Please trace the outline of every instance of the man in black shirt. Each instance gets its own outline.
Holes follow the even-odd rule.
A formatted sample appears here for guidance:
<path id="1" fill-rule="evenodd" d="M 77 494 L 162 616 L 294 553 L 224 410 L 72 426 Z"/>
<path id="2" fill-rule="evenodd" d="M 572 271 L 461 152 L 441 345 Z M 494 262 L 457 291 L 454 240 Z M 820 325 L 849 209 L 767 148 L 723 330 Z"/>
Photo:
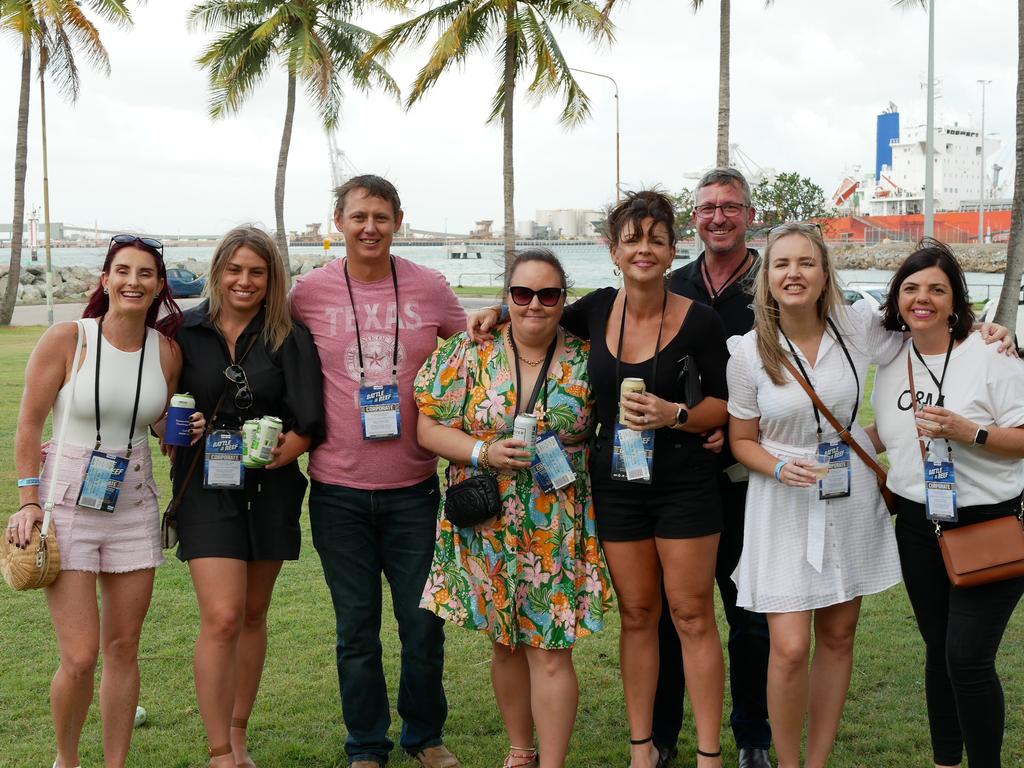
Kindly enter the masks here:
<path id="1" fill-rule="evenodd" d="M 769 650 L 768 624 L 764 616 L 736 607 L 737 591 L 731 577 L 741 554 L 747 485 L 745 469 L 735 461 L 726 442 L 720 454 L 719 482 L 725 523 L 719 544 L 716 576 L 730 629 L 728 645 L 732 703 L 731 724 L 739 753 L 739 768 L 771 768 L 768 750 L 771 740 L 766 698 L 766 684 Z M 671 273 L 669 287 L 673 292 L 712 306 L 724 322 L 727 336 L 746 334 L 754 324 L 751 286 L 760 259 L 756 251 L 746 247 L 746 230 L 754 218 L 749 186 L 742 174 L 731 168 L 717 168 L 705 174 L 697 185 L 694 218 L 705 249 L 696 261 Z M 674 751 L 683 718 L 684 679 L 679 641 L 667 606 L 663 606 L 660 629 L 660 669 L 653 724 L 654 741 L 665 758 Z"/>

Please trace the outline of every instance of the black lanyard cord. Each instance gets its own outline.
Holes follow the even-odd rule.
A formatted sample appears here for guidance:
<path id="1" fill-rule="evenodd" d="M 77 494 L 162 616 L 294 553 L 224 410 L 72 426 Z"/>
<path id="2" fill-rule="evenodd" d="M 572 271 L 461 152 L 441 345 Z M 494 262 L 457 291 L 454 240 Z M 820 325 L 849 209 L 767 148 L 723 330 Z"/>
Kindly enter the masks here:
<path id="1" fill-rule="evenodd" d="M 938 407 L 944 407 L 944 397 L 942 390 L 954 344 L 954 339 L 951 333 L 941 374 L 941 378 L 937 379 L 912 340 L 911 344 L 914 352 L 937 387 L 938 392 L 935 405 Z"/>
<path id="2" fill-rule="evenodd" d="M 711 297 L 713 301 L 719 299 L 723 293 L 740 273 L 744 266 L 746 266 L 751 257 L 749 250 L 744 258 L 736 268 L 722 284 L 716 289 L 711 279 L 710 273 L 707 268 L 705 255 L 705 260 L 701 262 L 701 267 L 703 271 L 703 275 L 707 282 Z"/>
<path id="3" fill-rule="evenodd" d="M 391 274 L 393 282 L 396 308 L 396 316 L 393 351 L 392 383 L 397 383 L 398 358 L 398 341 L 400 322 L 400 309 L 398 299 L 398 285 L 396 264 L 393 256 L 389 257 L 391 264 Z M 346 257 L 344 264 L 344 275 L 352 309 L 356 333 L 356 337 L 359 360 L 360 387 L 365 383 L 365 373 L 363 353 L 361 342 L 361 334 L 358 321 L 358 315 L 354 301 L 348 270 Z"/>
<path id="4" fill-rule="evenodd" d="M 546 415 L 548 399 L 547 377 L 558 343 L 557 329 L 556 334 L 549 347 L 541 370 L 538 377 L 531 395 L 526 405 L 524 413 L 533 413 L 537 399 L 543 391 L 543 402 L 542 407 Z M 518 350 L 510 322 L 508 329 L 510 343 L 515 360 L 515 366 L 517 395 L 515 407 L 515 415 L 519 415 L 521 403 L 519 388 L 522 382 Z"/>
<path id="5" fill-rule="evenodd" d="M 616 386 L 621 389 L 622 378 L 620 370 L 627 308 L 627 298 L 624 293 L 624 297 L 617 349 L 615 360 L 616 378 Z M 651 386 L 649 390 L 652 394 L 657 382 L 658 357 L 660 352 L 660 345 L 667 306 L 668 292 L 666 291 L 664 295 L 658 334 L 654 353 Z"/>
<path id="6" fill-rule="evenodd" d="M 856 388 L 856 397 L 850 419 L 844 432 L 852 437 L 850 430 L 855 422 L 859 408 L 860 396 L 859 378 L 854 363 L 847 347 L 831 318 L 826 318 L 827 325 L 832 331 L 848 362 L 854 377 Z M 804 368 L 800 358 L 794 346 L 780 326 L 780 331 L 787 343 L 801 374 L 813 390 L 813 385 Z M 812 407 L 816 423 L 816 433 L 820 441 L 822 430 L 818 408 L 812 401 Z"/>
<path id="7" fill-rule="evenodd" d="M 96 434 L 94 450 L 99 450 L 102 444 L 101 433 L 100 398 L 100 370 L 103 335 L 102 331 L 104 316 L 100 316 L 98 322 L 95 374 L 94 397 Z M 132 452 L 132 440 L 136 423 L 140 398 L 145 352 L 148 340 L 148 328 L 145 328 L 140 354 L 138 374 L 131 423 L 128 435 L 128 442 L 126 457 L 130 459 Z"/>

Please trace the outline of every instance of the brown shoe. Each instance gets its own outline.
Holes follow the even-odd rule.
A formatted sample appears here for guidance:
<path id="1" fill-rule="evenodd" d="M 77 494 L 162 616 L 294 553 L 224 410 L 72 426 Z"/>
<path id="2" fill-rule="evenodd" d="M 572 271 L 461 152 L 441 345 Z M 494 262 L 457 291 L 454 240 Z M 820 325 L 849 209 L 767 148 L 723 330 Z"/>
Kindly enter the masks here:
<path id="1" fill-rule="evenodd" d="M 425 748 L 416 753 L 413 757 L 425 768 L 460 768 L 460 764 L 457 758 L 443 745 L 438 745 Z"/>

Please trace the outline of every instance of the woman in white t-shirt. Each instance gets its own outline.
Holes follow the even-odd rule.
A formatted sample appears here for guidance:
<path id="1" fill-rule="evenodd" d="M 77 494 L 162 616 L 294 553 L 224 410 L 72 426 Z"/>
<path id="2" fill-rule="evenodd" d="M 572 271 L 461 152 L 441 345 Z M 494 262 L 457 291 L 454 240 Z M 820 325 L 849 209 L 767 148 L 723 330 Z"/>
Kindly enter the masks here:
<path id="1" fill-rule="evenodd" d="M 851 677 L 854 639 L 862 596 L 883 591 L 900 581 L 898 555 L 891 523 L 871 471 L 849 447 L 850 436 L 866 449 L 871 445 L 856 418 L 870 363 L 888 362 L 902 346 L 902 334 L 885 330 L 865 301 L 847 308 L 838 296 L 836 275 L 817 225 L 788 224 L 772 229 L 755 290 L 755 330 L 730 340 L 728 379 L 731 447 L 737 459 L 751 470 L 742 555 L 735 573 L 739 606 L 767 614 L 772 644 L 768 675 L 768 707 L 780 768 L 799 768 L 804 719 L 809 723 L 805 767 L 824 767 L 835 740 Z M 787 360 L 800 369 L 831 413 L 849 430 L 845 444 L 784 364 Z M 814 473 L 820 446 L 831 443 L 833 456 L 843 453 L 845 461 L 831 461 L 823 492 Z M 809 668 L 812 627 L 815 637 L 813 662 Z"/>
<path id="2" fill-rule="evenodd" d="M 892 362 L 878 369 L 873 396 L 879 449 L 886 446 L 891 464 L 887 485 L 899 497 L 896 533 L 905 583 L 926 648 L 925 683 L 935 766 L 960 766 L 965 747 L 971 768 L 999 768 L 1006 707 L 994 660 L 1005 628 L 1024 591 L 1024 577 L 971 588 L 951 587 L 944 567 L 934 527 L 925 510 L 925 474 L 920 445 L 925 444 L 929 462 L 952 462 L 955 475 L 957 522 L 941 523 L 943 529 L 1020 513 L 1024 479 L 1024 362 L 999 354 L 995 345 L 987 347 L 978 333 L 971 333 L 973 317 L 963 273 L 952 252 L 940 242 L 926 240 L 901 266 L 893 277 L 884 311 L 885 328 L 910 331 L 910 338 Z M 915 393 L 909 384 L 908 359 L 912 367 Z M 942 509 L 937 498 L 932 513 Z"/>

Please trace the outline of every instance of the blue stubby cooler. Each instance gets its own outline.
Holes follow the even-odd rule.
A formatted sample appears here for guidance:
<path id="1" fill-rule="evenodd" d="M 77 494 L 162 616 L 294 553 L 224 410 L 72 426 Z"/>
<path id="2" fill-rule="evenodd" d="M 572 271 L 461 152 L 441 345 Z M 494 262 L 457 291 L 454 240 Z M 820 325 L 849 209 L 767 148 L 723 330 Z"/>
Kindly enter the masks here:
<path id="1" fill-rule="evenodd" d="M 189 446 L 192 440 L 190 415 L 196 411 L 194 397 L 188 394 L 175 394 L 171 399 L 167 415 L 164 443 L 173 446 Z"/>

